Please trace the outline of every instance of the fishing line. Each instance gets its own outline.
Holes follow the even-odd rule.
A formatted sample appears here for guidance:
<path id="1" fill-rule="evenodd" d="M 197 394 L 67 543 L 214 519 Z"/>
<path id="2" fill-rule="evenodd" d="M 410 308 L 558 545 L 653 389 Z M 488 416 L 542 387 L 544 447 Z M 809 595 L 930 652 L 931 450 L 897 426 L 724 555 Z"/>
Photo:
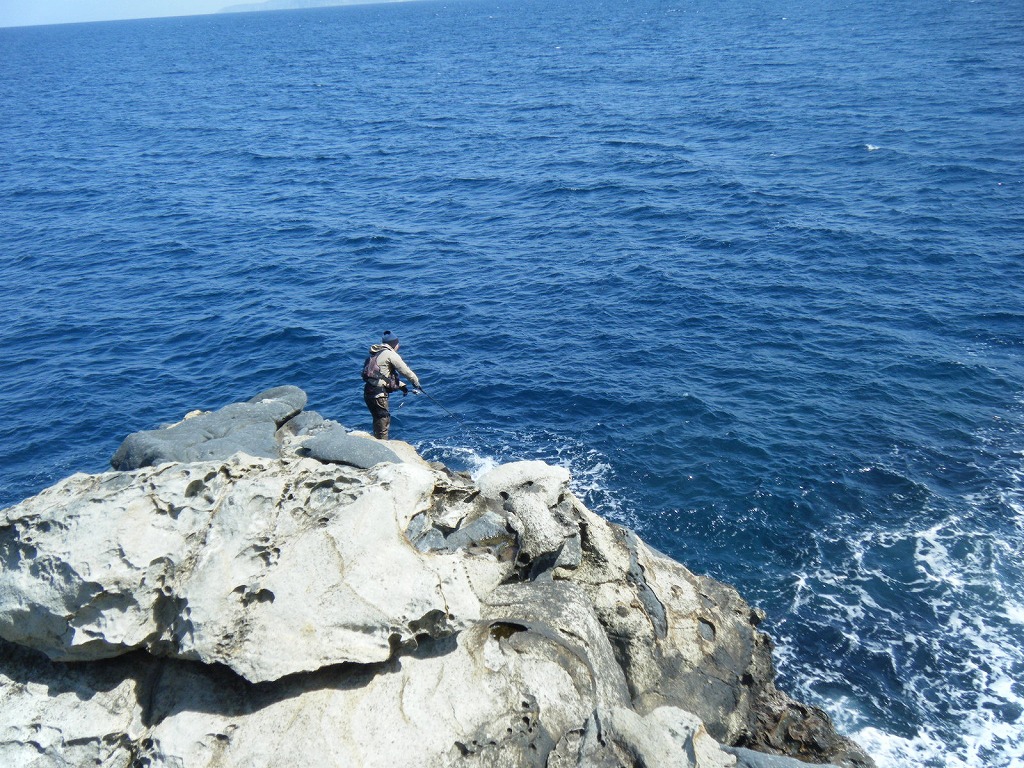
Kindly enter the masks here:
<path id="1" fill-rule="evenodd" d="M 431 401 L 447 414 L 451 417 L 458 420 L 467 426 L 462 418 L 458 416 L 439 402 L 424 390 L 419 387 L 419 392 L 426 396 Z"/>
<path id="2" fill-rule="evenodd" d="M 413 394 L 422 394 L 448 417 L 456 421 L 461 427 L 466 435 L 475 435 L 478 431 L 461 416 L 448 408 L 427 392 L 422 387 L 413 389 Z M 395 410 L 400 409 L 405 403 L 407 398 L 403 397 L 402 402 Z"/>
<path id="3" fill-rule="evenodd" d="M 413 390 L 414 394 L 423 394 L 446 414 L 450 417 L 460 422 L 464 427 L 469 428 L 469 426 L 462 417 L 454 413 L 426 392 L 421 388 Z M 406 404 L 408 397 L 403 396 L 399 405 L 392 411 L 392 416 Z"/>
<path id="4" fill-rule="evenodd" d="M 452 419 L 458 423 L 463 431 L 464 437 L 478 437 L 479 433 L 478 429 L 471 425 L 462 417 L 451 410 L 435 398 L 420 387 L 412 389 L 414 395 L 419 394 L 425 395 L 427 399 L 442 411 L 447 417 Z M 404 406 L 409 399 L 406 395 L 403 395 L 400 403 L 390 411 L 389 415 L 393 418 L 397 417 L 399 412 Z"/>

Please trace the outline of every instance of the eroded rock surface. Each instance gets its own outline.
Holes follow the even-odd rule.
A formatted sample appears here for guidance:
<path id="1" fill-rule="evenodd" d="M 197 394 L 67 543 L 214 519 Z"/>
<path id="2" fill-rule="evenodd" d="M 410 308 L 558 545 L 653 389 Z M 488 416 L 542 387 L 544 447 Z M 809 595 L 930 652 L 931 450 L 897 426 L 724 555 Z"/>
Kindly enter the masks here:
<path id="1" fill-rule="evenodd" d="M 73 476 L 0 515 L 0 765 L 201 766 L 678 766 L 688 768 L 789 766 L 788 756 L 850 768 L 872 764 L 856 746 L 835 732 L 825 715 L 776 690 L 769 638 L 756 630 L 760 618 L 732 588 L 691 572 L 647 547 L 636 535 L 593 514 L 571 493 L 567 471 L 535 461 L 504 465 L 474 480 L 422 461 L 407 446 L 393 444 L 393 457 L 363 468 L 309 457 L 303 445 L 325 431 L 322 418 L 304 416 L 273 404 L 275 456 L 237 454 L 212 460 L 170 460 L 128 471 Z"/>

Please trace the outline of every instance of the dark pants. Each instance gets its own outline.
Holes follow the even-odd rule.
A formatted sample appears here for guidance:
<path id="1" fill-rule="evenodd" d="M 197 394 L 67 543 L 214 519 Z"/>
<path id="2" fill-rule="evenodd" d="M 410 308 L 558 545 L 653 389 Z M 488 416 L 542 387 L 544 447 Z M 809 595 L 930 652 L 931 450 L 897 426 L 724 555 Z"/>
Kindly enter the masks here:
<path id="1" fill-rule="evenodd" d="M 388 393 L 384 388 L 364 386 L 364 400 L 371 414 L 373 421 L 373 433 L 376 438 L 387 440 L 389 431 L 390 419 L 388 400 Z"/>

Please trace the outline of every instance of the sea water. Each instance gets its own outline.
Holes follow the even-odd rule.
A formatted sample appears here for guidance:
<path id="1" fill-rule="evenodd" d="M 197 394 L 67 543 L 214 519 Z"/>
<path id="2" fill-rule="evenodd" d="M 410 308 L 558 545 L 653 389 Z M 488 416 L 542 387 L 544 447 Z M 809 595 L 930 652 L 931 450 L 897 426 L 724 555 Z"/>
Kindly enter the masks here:
<path id="1" fill-rule="evenodd" d="M 826 710 L 884 766 L 988 767 L 1024 764 L 1024 246 L 1024 4 L 1000 1 L 676 0 L 464 0 L 0 30 L 0 506 L 14 503 L 73 471 L 101 472 L 124 435 L 250 397 L 270 385 L 295 384 L 309 392 L 309 407 L 354 428 L 369 428 L 358 374 L 368 346 L 392 329 L 431 397 L 396 399 L 392 431 L 431 457 L 473 472 L 500 461 L 540 458 L 572 469 L 575 489 L 591 507 L 697 571 L 727 580 L 767 613 L 783 689 Z"/>

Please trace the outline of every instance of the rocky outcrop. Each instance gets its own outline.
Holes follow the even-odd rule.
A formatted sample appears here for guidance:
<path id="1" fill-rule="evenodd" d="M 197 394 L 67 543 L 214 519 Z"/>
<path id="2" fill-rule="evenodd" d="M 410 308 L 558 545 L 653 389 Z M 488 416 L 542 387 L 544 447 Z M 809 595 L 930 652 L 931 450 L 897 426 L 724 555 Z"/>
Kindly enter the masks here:
<path id="1" fill-rule="evenodd" d="M 315 412 L 303 410 L 307 400 L 305 392 L 295 386 L 281 386 L 262 392 L 246 402 L 231 404 L 213 412 L 194 411 L 176 424 L 130 434 L 124 439 L 110 461 L 115 470 L 127 471 L 168 463 L 190 463 L 208 461 L 225 461 L 239 453 L 262 458 L 279 458 L 297 453 L 323 462 L 345 464 L 361 468 L 369 468 L 381 462 L 402 462 L 393 449 L 363 433 L 350 433 L 337 422 L 325 420 Z"/>
<path id="2" fill-rule="evenodd" d="M 243 403 L 234 403 L 214 412 L 193 413 L 177 424 L 158 429 L 133 433 L 124 440 L 110 461 L 114 469 L 129 470 L 170 462 L 189 462 L 227 458 L 240 452 L 259 457 L 278 457 L 280 453 L 276 435 L 278 428 L 301 412 L 307 402 L 306 394 L 295 386 L 285 386 L 268 390 Z"/>
<path id="3" fill-rule="evenodd" d="M 123 444 L 113 464 L 131 455 L 134 470 L 72 476 L 0 515 L 0 765 L 201 766 L 652 766 L 789 768 L 793 758 L 848 767 L 872 764 L 858 748 L 835 732 L 824 713 L 795 702 L 775 688 L 770 641 L 755 628 L 761 618 L 728 586 L 696 575 L 590 511 L 571 493 L 566 470 L 531 461 L 501 466 L 475 480 L 423 461 L 404 443 L 380 443 L 304 413 L 290 387 L 217 412 L 200 428 L 181 429 L 199 416 Z M 271 455 L 209 455 L 226 447 L 225 412 L 229 423 L 273 423 Z M 147 446 L 189 445 L 172 460 Z"/>

